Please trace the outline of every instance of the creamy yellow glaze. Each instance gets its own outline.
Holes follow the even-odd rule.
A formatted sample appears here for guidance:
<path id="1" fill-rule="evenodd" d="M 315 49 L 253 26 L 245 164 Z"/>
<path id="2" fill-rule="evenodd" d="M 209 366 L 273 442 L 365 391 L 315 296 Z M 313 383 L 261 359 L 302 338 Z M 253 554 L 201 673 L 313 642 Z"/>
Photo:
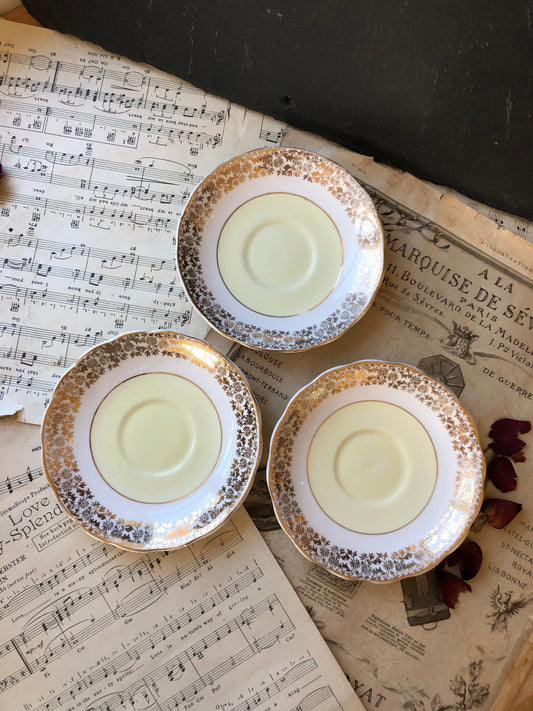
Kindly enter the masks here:
<path id="1" fill-rule="evenodd" d="M 177 375 L 162 373 L 151 373 L 136 376 L 120 384 L 107 395 L 98 408 L 93 419 L 90 436 L 92 454 L 97 469 L 110 486 L 128 498 L 149 503 L 171 501 L 187 495 L 200 485 L 212 471 L 219 455 L 222 435 L 218 414 L 211 400 L 197 385 Z"/>
<path id="2" fill-rule="evenodd" d="M 335 286 L 342 264 L 342 246 L 338 230 L 329 216 L 313 202 L 300 196 L 284 193 L 270 193 L 251 199 L 235 210 L 226 222 L 219 237 L 217 256 L 220 274 L 228 289 L 238 301 L 254 311 L 271 316 L 291 316 L 308 311 L 323 301 Z"/>
<path id="3" fill-rule="evenodd" d="M 437 461 L 433 444 L 426 430 L 417 419 L 401 407 L 378 401 L 363 401 L 342 407 L 327 418 L 316 431 L 309 449 L 307 467 L 310 486 L 317 502 L 327 515 L 345 528 L 367 534 L 385 533 L 403 527 L 419 515 L 431 497 L 437 477 Z"/>

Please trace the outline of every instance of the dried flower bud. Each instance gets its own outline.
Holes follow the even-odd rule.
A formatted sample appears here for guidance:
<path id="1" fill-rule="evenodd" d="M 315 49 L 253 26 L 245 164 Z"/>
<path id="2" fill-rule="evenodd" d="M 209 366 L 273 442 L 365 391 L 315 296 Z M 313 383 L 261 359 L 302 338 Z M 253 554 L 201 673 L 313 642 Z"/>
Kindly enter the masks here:
<path id="1" fill-rule="evenodd" d="M 488 447 L 492 449 L 496 454 L 509 457 L 521 451 L 525 447 L 526 443 L 518 438 L 509 438 L 505 439 L 498 439 L 493 442 L 489 443 Z"/>
<path id="2" fill-rule="evenodd" d="M 482 563 L 483 557 L 482 551 L 479 545 L 475 541 L 468 540 L 464 542 L 446 558 L 446 564 L 451 567 L 457 565 L 459 566 L 461 577 L 465 580 L 470 580 L 478 573 Z"/>
<path id="3" fill-rule="evenodd" d="M 522 505 L 516 502 L 495 498 L 489 498 L 483 504 L 482 509 L 485 514 L 488 523 L 499 530 L 511 522 L 522 509 Z"/>
<path id="4" fill-rule="evenodd" d="M 515 438 L 518 433 L 525 434 L 531 430 L 531 424 L 529 421 L 512 419 L 510 418 L 500 418 L 491 425 L 489 436 L 492 439 L 504 439 Z"/>
<path id="5" fill-rule="evenodd" d="M 487 467 L 487 477 L 500 491 L 505 493 L 515 490 L 517 485 L 517 476 L 512 461 L 506 457 L 496 456 L 489 463 Z"/>
<path id="6" fill-rule="evenodd" d="M 448 607 L 454 609 L 458 601 L 459 594 L 463 592 L 471 592 L 471 587 L 467 582 L 447 571 L 439 569 L 438 574 L 441 598 Z"/>

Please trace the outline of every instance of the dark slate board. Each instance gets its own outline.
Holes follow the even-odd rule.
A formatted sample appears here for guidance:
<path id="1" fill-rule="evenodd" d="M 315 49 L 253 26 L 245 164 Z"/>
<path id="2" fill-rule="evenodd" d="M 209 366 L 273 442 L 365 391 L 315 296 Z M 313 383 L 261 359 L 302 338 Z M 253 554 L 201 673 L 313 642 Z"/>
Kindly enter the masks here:
<path id="1" fill-rule="evenodd" d="M 533 0 L 446 0 L 268 0 L 154 0 L 23 0 L 27 10 L 44 25 L 101 45 L 106 49 L 170 72 L 204 90 L 265 113 L 433 181 L 456 189 L 468 196 L 520 216 L 533 218 L 533 78 Z"/>

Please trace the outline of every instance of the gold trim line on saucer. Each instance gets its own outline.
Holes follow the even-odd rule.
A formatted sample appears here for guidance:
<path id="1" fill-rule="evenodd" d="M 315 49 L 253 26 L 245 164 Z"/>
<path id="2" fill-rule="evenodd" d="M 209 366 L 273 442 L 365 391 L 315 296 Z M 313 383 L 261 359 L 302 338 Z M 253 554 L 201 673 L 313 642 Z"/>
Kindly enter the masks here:
<path id="1" fill-rule="evenodd" d="M 99 540 L 129 550 L 163 550 L 181 547 L 215 530 L 244 499 L 251 485 L 261 454 L 260 412 L 247 383 L 239 369 L 215 349 L 203 341 L 171 331 L 126 333 L 93 348 L 83 355 L 61 379 L 53 392 L 41 429 L 44 471 L 59 501 L 68 514 L 88 533 Z M 173 360 L 184 359 L 210 373 L 227 396 L 235 421 L 237 441 L 224 485 L 210 497 L 200 510 L 191 511 L 179 518 L 129 520 L 101 503 L 93 493 L 73 446 L 76 416 L 85 394 L 103 374 L 132 359 L 148 356 L 162 356 Z M 157 505 L 149 505 L 146 510 L 157 511 Z"/>
<path id="2" fill-rule="evenodd" d="M 387 582 L 421 574 L 434 567 L 465 539 L 482 504 L 485 463 L 476 428 L 470 416 L 455 397 L 444 385 L 411 366 L 373 361 L 363 361 L 326 371 L 297 393 L 288 404 L 273 433 L 267 470 L 267 479 L 276 515 L 282 527 L 302 554 L 315 563 L 343 578 L 381 582 Z M 321 532 L 302 510 L 292 479 L 294 441 L 305 424 L 307 416 L 325 400 L 343 391 L 366 385 L 378 385 L 397 390 L 406 390 L 437 416 L 451 443 L 456 456 L 457 467 L 454 476 L 454 491 L 440 520 L 435 522 L 426 534 L 393 552 L 379 550 L 379 544 L 369 552 L 361 552 L 355 547 L 348 548 L 339 545 Z M 376 541 L 380 536 L 371 536 Z"/>

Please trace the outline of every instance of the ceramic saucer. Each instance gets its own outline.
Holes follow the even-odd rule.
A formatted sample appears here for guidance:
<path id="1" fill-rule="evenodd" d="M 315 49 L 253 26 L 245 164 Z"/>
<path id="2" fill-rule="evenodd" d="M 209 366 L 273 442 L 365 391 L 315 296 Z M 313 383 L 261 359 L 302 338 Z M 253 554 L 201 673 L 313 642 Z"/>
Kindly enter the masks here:
<path id="1" fill-rule="evenodd" d="M 193 304 L 215 330 L 229 338 L 256 349 L 291 351 L 305 350 L 336 339 L 365 314 L 380 284 L 383 270 L 384 248 L 382 228 L 370 197 L 353 177 L 338 164 L 305 150 L 286 148 L 268 148 L 253 151 L 229 160 L 214 170 L 194 191 L 184 210 L 177 231 L 177 264 L 185 288 Z"/>
<path id="2" fill-rule="evenodd" d="M 434 567 L 466 537 L 482 503 L 485 464 L 476 429 L 470 417 L 457 399 L 444 385 L 411 366 L 373 361 L 363 361 L 328 370 L 302 389 L 292 398 L 274 430 L 271 442 L 267 476 L 275 512 L 282 527 L 302 553 L 315 563 L 344 578 L 382 582 L 396 580 L 422 573 Z"/>
<path id="3" fill-rule="evenodd" d="M 171 331 L 129 333 L 103 343 L 84 354 L 60 380 L 54 391 L 42 424 L 43 465 L 48 479 L 65 510 L 88 533 L 101 540 L 129 550 L 177 549 L 213 531 L 241 504 L 251 485 L 261 452 L 260 414 L 246 380 L 238 369 L 215 349 L 203 341 Z"/>

